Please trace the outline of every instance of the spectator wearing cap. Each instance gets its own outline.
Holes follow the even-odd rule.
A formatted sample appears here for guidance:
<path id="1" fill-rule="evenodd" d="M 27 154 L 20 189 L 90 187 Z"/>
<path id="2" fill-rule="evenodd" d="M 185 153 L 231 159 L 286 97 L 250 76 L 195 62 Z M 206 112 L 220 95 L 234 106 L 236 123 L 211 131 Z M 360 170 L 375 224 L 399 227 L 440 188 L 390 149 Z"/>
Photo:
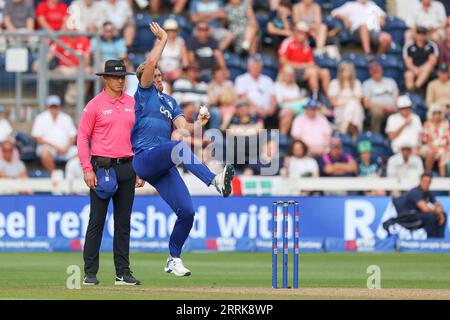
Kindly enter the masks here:
<path id="1" fill-rule="evenodd" d="M 413 149 L 415 146 L 412 142 L 404 141 L 400 146 L 398 151 L 388 159 L 387 166 L 387 177 L 407 180 L 417 181 L 423 173 L 424 171 L 422 159 L 418 156 L 413 154 Z"/>
<path id="2" fill-rule="evenodd" d="M 383 54 L 389 50 L 392 40 L 391 36 L 387 33 L 380 30 L 385 24 L 386 13 L 372 1 L 364 0 L 358 0 L 356 1 L 350 1 L 346 2 L 341 6 L 335 9 L 331 12 L 331 16 L 336 18 L 342 20 L 346 28 L 355 36 L 360 40 L 365 54 L 372 54 L 372 45 L 378 47 L 377 54 Z"/>
<path id="3" fill-rule="evenodd" d="M 228 4 L 225 6 L 225 10 L 227 23 L 227 28 L 232 32 L 234 51 L 238 53 L 247 52 L 251 54 L 256 54 L 258 47 L 258 34 L 259 26 L 255 16 L 255 15 L 250 2 L 243 0 L 230 0 Z"/>
<path id="4" fill-rule="evenodd" d="M 116 36 L 114 25 L 109 21 L 105 21 L 102 27 L 102 31 L 101 35 L 99 39 L 99 44 L 100 60 L 102 65 L 108 60 L 112 60 L 117 59 L 122 60 L 127 57 L 127 49 L 125 45 L 124 39 L 120 36 Z M 94 57 L 97 52 L 97 43 L 96 38 L 93 38 L 91 42 L 91 52 Z"/>
<path id="5" fill-rule="evenodd" d="M 328 151 L 330 139 L 332 133 L 332 129 L 330 124 L 326 117 L 319 112 L 319 105 L 315 100 L 311 100 L 306 106 L 305 113 L 295 118 L 292 124 L 291 131 L 291 135 L 294 139 L 301 140 L 307 145 L 309 151 L 309 155 L 314 156 L 320 156 Z"/>
<path id="6" fill-rule="evenodd" d="M 369 70 L 370 78 L 363 82 L 363 105 L 369 114 L 370 116 L 370 123 L 369 127 L 371 132 L 382 132 L 384 131 L 382 127 L 387 117 L 396 110 L 396 104 L 399 94 L 399 90 L 397 84 L 394 79 L 383 76 L 383 67 L 378 61 L 374 60 L 369 63 Z"/>
<path id="7" fill-rule="evenodd" d="M 445 63 L 440 63 L 438 66 L 437 79 L 431 81 L 428 85 L 426 95 L 426 105 L 429 107 L 435 104 L 439 104 L 444 106 L 450 104 L 450 79 L 449 66 Z"/>
<path id="8" fill-rule="evenodd" d="M 131 142 L 131 132 L 135 121 L 134 98 L 124 93 L 125 81 L 125 76 L 130 74 L 121 60 L 109 60 L 105 62 L 104 72 L 97 73 L 98 77 L 102 75 L 105 89 L 87 103 L 79 123 L 79 132 L 77 141 L 78 153 L 84 174 L 84 181 L 90 189 L 90 217 L 86 233 L 83 253 L 85 278 L 83 284 L 88 285 L 95 285 L 99 283 L 96 275 L 99 268 L 99 253 L 102 236 L 109 203 L 112 197 L 114 207 L 114 262 L 116 274 L 116 284 L 135 285 L 141 283 L 132 276 L 130 269 L 129 254 L 130 226 L 131 213 L 134 199 L 135 187 L 141 187 L 145 184 L 135 173 L 132 166 L 133 152 Z M 106 169 L 110 174 L 106 180 Z"/>
<path id="9" fill-rule="evenodd" d="M 60 162 L 66 162 L 76 154 L 76 148 L 75 144 L 77 132 L 71 117 L 67 114 L 61 111 L 61 101 L 59 97 L 55 95 L 50 95 L 46 100 L 47 110 L 37 116 L 33 124 L 31 135 L 35 140 L 37 144 L 36 153 L 45 169 L 51 174 L 55 168 L 55 161 Z"/>
<path id="10" fill-rule="evenodd" d="M 441 2 L 433 0 L 423 0 L 413 3 L 413 8 L 406 22 L 409 28 L 405 34 L 405 41 L 411 41 L 415 29 L 419 26 L 427 28 L 427 34 L 431 39 L 437 43 L 439 43 L 444 36 L 444 31 L 447 21 L 447 16 L 445 8 Z"/>
<path id="11" fill-rule="evenodd" d="M 314 39 L 317 51 L 322 52 L 325 46 L 327 37 L 327 33 L 328 29 L 326 24 L 323 23 L 321 6 L 313 0 L 302 0 L 293 6 L 293 20 L 294 24 L 301 21 L 306 23 L 310 29 L 310 34 Z"/>
<path id="12" fill-rule="evenodd" d="M 111 21 L 117 31 L 117 35 L 121 35 L 124 39 L 126 47 L 131 47 L 135 38 L 136 28 L 135 22 L 132 10 L 128 1 L 116 0 L 101 0 L 100 5 L 103 13 L 104 21 Z"/>
<path id="13" fill-rule="evenodd" d="M 233 40 L 233 36 L 232 32 L 223 27 L 223 25 L 226 19 L 226 14 L 224 9 L 223 0 L 198 0 L 196 1 L 191 1 L 189 8 L 189 16 L 192 22 L 197 25 L 197 32 L 206 33 L 215 39 L 218 43 L 218 49 L 222 51 L 229 47 Z M 204 28 L 205 23 L 211 28 Z M 199 28 L 200 24 L 203 28 Z"/>
<path id="14" fill-rule="evenodd" d="M 13 129 L 11 125 L 7 119 L 6 108 L 2 105 L 0 105 L 0 143 L 1 143 L 7 140 L 11 135 L 13 133 Z"/>
<path id="15" fill-rule="evenodd" d="M 398 153 L 400 151 L 400 147 L 406 142 L 410 143 L 414 147 L 416 147 L 419 141 L 420 135 L 422 131 L 422 125 L 419 116 L 413 113 L 412 108 L 412 102 L 408 95 L 403 95 L 398 98 L 397 105 L 398 111 L 388 117 L 386 127 L 386 132 L 391 142 L 391 147 L 394 153 Z"/>
<path id="16" fill-rule="evenodd" d="M 235 87 L 238 97 L 248 99 L 252 105 L 252 113 L 256 113 L 260 118 L 264 119 L 265 127 L 270 129 L 274 128 L 278 128 L 279 124 L 277 107 L 273 80 L 269 77 L 262 74 L 263 66 L 264 68 L 262 57 L 258 54 L 250 56 L 247 66 L 247 72 L 237 77 L 235 81 Z"/>
<path id="17" fill-rule="evenodd" d="M 168 36 L 167 43 L 160 60 L 158 66 L 163 74 L 166 80 L 170 81 L 174 81 L 182 76 L 183 68 L 189 64 L 189 60 L 187 48 L 184 40 L 181 36 L 180 38 L 178 30 L 179 28 L 177 21 L 174 19 L 170 18 L 164 21 L 163 27 L 166 32 Z"/>
<path id="18" fill-rule="evenodd" d="M 427 39 L 427 29 L 423 27 L 417 27 L 414 37 L 414 41 L 405 44 L 403 51 L 403 58 L 407 70 L 405 73 L 405 88 L 410 91 L 422 88 L 428 80 L 437 62 L 439 51 L 437 45 L 432 41 Z"/>
<path id="19" fill-rule="evenodd" d="M 362 98 L 362 86 L 360 81 L 356 77 L 356 73 L 354 65 L 350 62 L 343 62 L 339 65 L 337 79 L 333 79 L 330 84 L 328 92 L 328 96 L 334 109 L 334 122 L 337 130 L 343 133 L 347 133 L 355 137 L 363 130 L 364 112 L 361 102 Z"/>
<path id="20" fill-rule="evenodd" d="M 200 77 L 206 81 L 211 81 L 212 71 L 216 64 L 222 68 L 229 78 L 229 73 L 225 63 L 222 51 L 219 48 L 218 42 L 212 37 L 210 27 L 207 22 L 199 22 L 195 28 L 194 35 L 187 40 L 188 58 L 189 64 L 197 63 L 199 65 L 201 72 Z"/>
<path id="21" fill-rule="evenodd" d="M 358 143 L 357 149 L 359 154 L 358 169 L 358 176 L 363 177 L 380 177 L 382 173 L 382 158 L 373 159 L 372 154 L 372 145 L 370 141 L 364 140 Z M 372 190 L 370 191 L 365 191 L 363 195 L 378 196 L 386 195 L 386 192 L 383 190 Z"/>
<path id="22" fill-rule="evenodd" d="M 328 153 L 324 153 L 319 159 L 319 164 L 321 175 L 325 176 L 340 177 L 349 177 L 357 175 L 358 168 L 357 164 L 351 155 L 343 153 L 341 140 L 337 137 L 332 137 L 330 141 L 330 150 Z"/>
<path id="23" fill-rule="evenodd" d="M 28 177 L 26 168 L 24 163 L 19 159 L 13 157 L 14 150 L 15 148 L 14 144 L 10 141 L 5 141 L 0 144 L 2 157 L 0 157 L 0 178 L 8 178 L 12 179 L 19 178 L 26 178 Z"/>
<path id="24" fill-rule="evenodd" d="M 424 124 L 422 136 L 422 145 L 420 149 L 420 154 L 424 159 L 425 167 L 425 171 L 429 171 L 433 170 L 435 164 L 437 163 L 440 176 L 445 176 L 446 172 L 446 165 L 450 157 L 450 134 L 449 121 L 445 118 L 444 107 L 438 104 L 433 104 L 429 109 L 427 115 L 427 120 Z"/>
<path id="25" fill-rule="evenodd" d="M 312 51 L 308 43 L 309 26 L 303 22 L 298 22 L 295 26 L 293 36 L 286 38 L 281 44 L 278 50 L 278 54 L 281 66 L 290 65 L 296 70 L 296 79 L 299 83 L 305 80 L 308 82 L 308 86 L 312 93 L 315 100 L 316 98 L 317 100 L 321 82 L 323 91 L 327 93 L 330 80 L 330 74 L 328 70 L 319 68 L 315 63 Z"/>

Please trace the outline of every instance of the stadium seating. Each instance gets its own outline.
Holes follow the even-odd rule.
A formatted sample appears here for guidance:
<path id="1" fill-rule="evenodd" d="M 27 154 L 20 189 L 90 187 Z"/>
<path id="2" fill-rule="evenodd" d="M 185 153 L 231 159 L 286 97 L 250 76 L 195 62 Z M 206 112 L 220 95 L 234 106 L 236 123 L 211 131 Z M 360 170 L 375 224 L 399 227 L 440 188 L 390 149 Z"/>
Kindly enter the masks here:
<path id="1" fill-rule="evenodd" d="M 192 35 L 192 32 L 194 28 L 194 27 L 193 23 L 189 21 L 186 17 L 180 15 L 171 14 L 167 15 L 162 15 L 158 20 L 158 22 L 162 27 L 167 19 L 174 19 L 177 21 L 179 28 L 179 35 L 184 39 L 190 38 L 188 37 Z"/>
<path id="2" fill-rule="evenodd" d="M 337 137 L 341 140 L 343 152 L 352 155 L 355 159 L 357 156 L 357 154 L 354 141 L 351 135 L 339 132 L 335 132 L 332 136 Z"/>
<path id="3" fill-rule="evenodd" d="M 237 54 L 227 51 L 228 52 L 224 52 L 224 59 L 228 69 L 230 73 L 230 77 L 233 81 L 241 74 L 246 72 L 246 64 L 244 60 L 240 58 Z"/>
<path id="4" fill-rule="evenodd" d="M 368 79 L 370 76 L 369 77 L 368 64 L 367 57 L 363 55 L 350 54 L 343 57 L 341 61 L 345 61 L 350 62 L 354 64 L 356 73 L 356 77 L 362 82 Z"/>
<path id="5" fill-rule="evenodd" d="M 316 64 L 321 68 L 325 68 L 329 70 L 331 78 L 335 79 L 337 75 L 338 61 L 325 55 L 318 55 L 314 57 Z"/>
<path id="6" fill-rule="evenodd" d="M 387 77 L 393 78 L 396 82 L 399 88 L 403 88 L 404 78 L 404 67 L 403 60 L 397 56 L 389 55 L 382 55 L 377 57 L 377 59 L 381 64 L 383 66 L 384 76 Z"/>
<path id="7" fill-rule="evenodd" d="M 404 34 L 407 28 L 406 23 L 401 19 L 393 16 L 389 16 L 386 18 L 386 22 L 384 27 L 383 30 L 387 32 L 392 36 L 393 40 L 393 42 L 400 46 L 403 46 L 404 42 Z"/>
<path id="8" fill-rule="evenodd" d="M 406 93 L 410 98 L 413 104 L 413 108 L 415 113 L 421 118 L 421 119 L 423 123 L 426 119 L 427 109 L 425 101 L 423 97 L 418 94 L 414 93 Z"/>
<path id="9" fill-rule="evenodd" d="M 360 141 L 370 141 L 372 146 L 372 158 L 375 159 L 382 158 L 385 162 L 392 155 L 392 151 L 390 147 L 390 143 L 389 139 L 385 137 L 381 134 L 377 132 L 373 132 L 367 131 L 369 132 L 364 132 L 357 137 L 356 142 L 356 147 Z"/>
<path id="10" fill-rule="evenodd" d="M 136 35 L 132 47 L 133 52 L 142 53 L 148 52 L 153 45 L 155 40 L 155 38 L 149 28 L 149 24 L 152 22 L 152 18 L 148 15 L 140 14 L 135 15 L 136 29 Z"/>

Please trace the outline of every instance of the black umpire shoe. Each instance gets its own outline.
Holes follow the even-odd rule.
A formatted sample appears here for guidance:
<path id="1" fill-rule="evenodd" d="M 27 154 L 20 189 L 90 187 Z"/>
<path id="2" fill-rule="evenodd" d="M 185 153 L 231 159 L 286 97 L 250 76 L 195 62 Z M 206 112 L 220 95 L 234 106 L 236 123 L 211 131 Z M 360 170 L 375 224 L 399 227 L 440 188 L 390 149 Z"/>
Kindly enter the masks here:
<path id="1" fill-rule="evenodd" d="M 141 284 L 139 280 L 138 280 L 133 276 L 131 271 L 126 271 L 122 273 L 116 275 L 115 281 L 115 285 L 139 285 Z"/>
<path id="2" fill-rule="evenodd" d="M 86 274 L 83 281 L 83 285 L 98 285 L 99 283 L 99 282 L 96 277 L 96 275 L 92 274 Z"/>

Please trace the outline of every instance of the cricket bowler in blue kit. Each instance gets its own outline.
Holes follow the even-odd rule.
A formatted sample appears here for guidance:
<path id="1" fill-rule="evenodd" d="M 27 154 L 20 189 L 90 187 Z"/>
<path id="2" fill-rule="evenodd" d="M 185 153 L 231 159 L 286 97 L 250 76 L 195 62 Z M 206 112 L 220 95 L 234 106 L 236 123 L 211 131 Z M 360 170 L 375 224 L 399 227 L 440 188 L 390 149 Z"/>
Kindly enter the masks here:
<path id="1" fill-rule="evenodd" d="M 169 251 L 170 255 L 164 270 L 177 276 L 189 276 L 192 272 L 185 267 L 180 257 L 183 246 L 189 234 L 193 224 L 195 212 L 189 192 L 177 169 L 178 165 L 191 172 L 208 186 L 213 184 L 222 196 L 227 197 L 232 193 L 231 183 L 234 173 L 233 165 L 226 165 L 223 172 L 217 176 L 213 173 L 193 154 L 188 145 L 183 142 L 170 140 L 173 128 L 187 130 L 192 133 L 195 126 L 202 127 L 209 121 L 209 113 L 200 115 L 194 124 L 188 123 L 175 99 L 163 92 L 162 75 L 157 65 L 167 41 L 167 34 L 158 24 L 153 22 L 149 26 L 157 40 L 146 61 L 137 68 L 136 75 L 139 81 L 139 85 L 135 95 L 135 122 L 131 135 L 131 140 L 134 153 L 133 166 L 137 175 L 154 186 L 161 196 L 178 216 L 169 240 Z"/>

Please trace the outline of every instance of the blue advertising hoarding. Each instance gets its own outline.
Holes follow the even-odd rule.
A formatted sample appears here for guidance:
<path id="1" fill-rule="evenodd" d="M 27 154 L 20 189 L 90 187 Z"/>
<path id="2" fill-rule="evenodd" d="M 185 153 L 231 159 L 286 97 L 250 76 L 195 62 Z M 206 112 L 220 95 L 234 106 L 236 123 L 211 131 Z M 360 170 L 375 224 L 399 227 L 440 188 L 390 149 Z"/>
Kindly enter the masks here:
<path id="1" fill-rule="evenodd" d="M 382 227 L 382 223 L 391 217 L 393 213 L 390 197 L 357 197 L 314 197 L 294 198 L 300 202 L 300 230 L 301 238 L 300 249 L 305 252 L 336 251 L 348 250 L 353 251 L 387 251 L 396 249 L 396 244 Z M 80 251 L 83 245 L 83 238 L 89 219 L 89 198 L 85 196 L 36 196 L 0 196 L 0 251 L 33 251 L 37 250 L 58 251 Z M 271 234 L 272 204 L 273 200 L 288 200 L 288 198 L 254 197 L 234 197 L 225 199 L 217 197 L 192 197 L 196 214 L 193 228 L 185 247 L 189 251 L 201 250 L 224 251 L 264 251 L 271 249 Z M 159 196 L 137 196 L 134 203 L 131 224 L 131 249 L 146 251 L 167 251 L 168 237 L 177 217 Z M 111 250 L 113 230 L 113 209 L 111 204 L 105 227 L 102 250 Z M 414 232 L 398 229 L 395 237 L 406 241 L 411 240 L 426 241 L 426 233 L 420 229 Z M 450 211 L 450 197 L 439 198 L 447 213 Z M 450 228 L 447 220 L 446 235 L 445 241 L 450 241 Z M 292 240 L 292 216 L 290 222 L 290 236 Z"/>

